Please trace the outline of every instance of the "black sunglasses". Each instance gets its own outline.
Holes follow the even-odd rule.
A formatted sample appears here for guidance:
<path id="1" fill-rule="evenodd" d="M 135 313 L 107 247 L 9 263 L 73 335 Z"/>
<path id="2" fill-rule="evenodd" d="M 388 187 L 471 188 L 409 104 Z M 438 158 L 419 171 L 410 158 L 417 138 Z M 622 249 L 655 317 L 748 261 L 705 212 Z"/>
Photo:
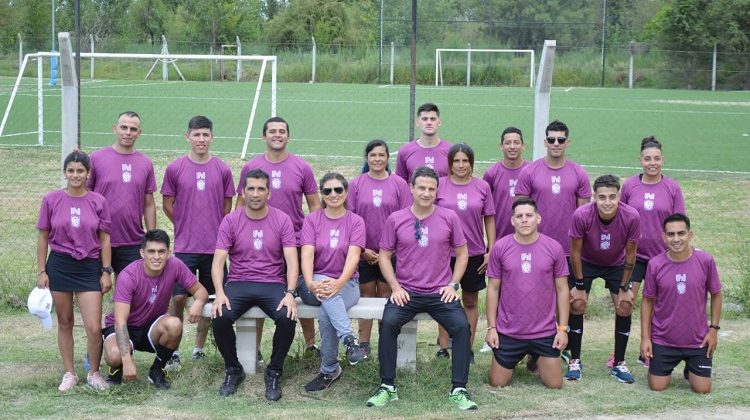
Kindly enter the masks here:
<path id="1" fill-rule="evenodd" d="M 553 144 L 557 141 L 559 144 L 563 144 L 567 141 L 567 137 L 564 136 L 560 137 L 556 137 L 550 136 L 545 138 L 548 144 Z"/>
<path id="2" fill-rule="evenodd" d="M 421 240 L 421 235 L 422 237 L 421 230 L 421 223 L 419 219 L 417 219 L 414 226 L 415 228 L 415 238 L 417 241 Z"/>
<path id="3" fill-rule="evenodd" d="M 344 187 L 335 187 L 333 188 L 322 188 L 322 194 L 326 196 L 330 195 L 331 193 L 335 191 L 338 194 L 343 194 L 344 192 Z"/>

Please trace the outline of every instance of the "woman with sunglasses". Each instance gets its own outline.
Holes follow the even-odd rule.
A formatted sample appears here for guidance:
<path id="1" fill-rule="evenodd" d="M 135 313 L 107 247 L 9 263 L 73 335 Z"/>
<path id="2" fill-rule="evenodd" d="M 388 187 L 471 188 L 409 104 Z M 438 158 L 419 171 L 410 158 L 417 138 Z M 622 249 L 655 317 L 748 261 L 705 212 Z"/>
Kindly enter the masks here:
<path id="1" fill-rule="evenodd" d="M 90 368 L 87 378 L 88 385 L 95 390 L 106 390 L 109 386 L 99 372 L 102 349 L 101 319 L 102 315 L 102 295 L 111 289 L 111 281 L 110 216 L 109 208 L 106 200 L 102 195 L 86 189 L 86 182 L 91 170 L 90 158 L 84 153 L 76 149 L 65 158 L 62 170 L 68 185 L 63 189 L 52 191 L 44 196 L 36 226 L 38 230 L 37 257 L 37 288 L 50 288 L 58 320 L 58 346 L 63 362 L 65 372 L 58 389 L 63 392 L 74 388 L 78 382 L 73 361 L 74 349 L 73 327 L 74 323 L 74 293 L 77 299 L 86 332 Z"/>
<path id="2" fill-rule="evenodd" d="M 390 214 L 398 210 L 408 207 L 412 204 L 412 197 L 408 184 L 401 177 L 391 173 L 389 166 L 389 149 L 385 140 L 375 139 L 366 144 L 364 156 L 365 160 L 361 175 L 351 181 L 348 199 L 350 210 L 364 219 L 366 227 L 366 244 L 361 256 L 358 269 L 359 273 L 360 293 L 362 297 L 390 297 L 391 291 L 382 274 L 378 265 L 379 244 L 384 223 Z M 360 344 L 369 356 L 372 320 L 358 320 Z"/>
<path id="3" fill-rule="evenodd" d="M 472 176 L 474 161 L 474 150 L 466 144 L 462 143 L 451 146 L 448 153 L 449 176 L 441 178 L 438 186 L 436 205 L 455 211 L 462 223 L 462 227 L 468 242 L 469 260 L 464 276 L 461 280 L 462 298 L 465 311 L 471 327 L 470 345 L 473 345 L 478 319 L 478 295 L 480 290 L 486 288 L 485 274 L 489 258 L 489 251 L 495 239 L 494 201 L 489 184 L 483 180 Z M 439 328 L 439 350 L 435 356 L 442 357 L 449 357 L 447 348 L 449 337 L 445 329 Z M 451 270 L 455 264 L 455 255 L 451 260 Z M 470 354 L 470 359 L 473 363 L 473 349 Z M 487 243 L 484 239 L 486 233 Z"/>
<path id="4" fill-rule="evenodd" d="M 347 310 L 359 301 L 359 286 L 357 268 L 361 252 L 365 245 L 365 228 L 363 219 L 347 209 L 346 204 L 348 183 L 342 175 L 337 173 L 326 173 L 320 181 L 323 208 L 310 214 L 305 218 L 301 233 L 301 270 L 305 282 L 301 286 L 301 298 L 307 305 L 320 305 L 319 320 L 319 328 L 321 339 L 321 357 L 320 374 L 305 386 L 305 390 L 312 392 L 324 390 L 340 377 L 342 370 L 337 359 L 339 341 L 345 345 L 347 358 L 351 365 L 356 364 L 367 356 L 352 332 Z"/>

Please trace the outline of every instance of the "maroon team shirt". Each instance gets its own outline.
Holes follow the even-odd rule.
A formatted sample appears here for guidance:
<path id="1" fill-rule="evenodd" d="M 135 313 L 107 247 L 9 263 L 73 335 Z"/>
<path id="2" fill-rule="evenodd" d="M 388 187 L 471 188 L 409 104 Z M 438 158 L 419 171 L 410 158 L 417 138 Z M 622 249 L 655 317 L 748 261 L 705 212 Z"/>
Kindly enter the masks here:
<path id="1" fill-rule="evenodd" d="M 109 208 L 105 198 L 100 194 L 90 191 L 81 197 L 74 197 L 69 195 L 63 190 L 56 190 L 46 194 L 43 198 L 36 228 L 49 232 L 48 243 L 51 250 L 69 255 L 78 261 L 87 258 L 99 259 L 101 248 L 101 242 L 99 236 L 99 231 L 109 233 L 111 228 Z"/>
<path id="2" fill-rule="evenodd" d="M 423 147 L 416 140 L 407 143 L 400 147 L 397 157 L 396 170 L 396 174 L 409 183 L 411 175 L 418 167 L 426 166 L 435 170 L 439 177 L 445 176 L 449 175 L 448 152 L 452 144 L 444 140 L 440 140 L 436 146 L 428 148 Z"/>
<path id="3" fill-rule="evenodd" d="M 627 243 L 637 243 L 640 238 L 640 219 L 636 210 L 620 201 L 615 215 L 609 224 L 602 223 L 599 217 L 596 204 L 592 202 L 584 205 L 575 210 L 570 231 L 570 239 L 583 239 L 581 259 L 592 264 L 608 267 L 623 265 L 625 258 L 625 248 Z"/>
<path id="4" fill-rule="evenodd" d="M 378 252 L 380 239 L 383 225 L 390 214 L 398 210 L 409 207 L 413 200 L 408 184 L 401 178 L 393 173 L 384 179 L 376 179 L 365 173 L 350 181 L 347 199 L 348 207 L 365 221 L 366 227 L 366 248 Z"/>
<path id="5" fill-rule="evenodd" d="M 522 169 L 531 163 L 525 159 L 518 168 L 510 169 L 505 166 L 502 161 L 498 162 L 487 169 L 484 174 L 483 180 L 489 184 L 493 197 L 496 216 L 495 218 L 496 238 L 501 238 L 509 234 L 514 233 L 514 229 L 510 221 L 512 214 L 512 206 L 515 200 L 515 191 L 519 175 Z"/>
<path id="6" fill-rule="evenodd" d="M 439 182 L 435 204 L 454 211 L 462 222 L 462 227 L 467 240 L 469 256 L 483 255 L 488 251 L 484 239 L 484 216 L 495 215 L 495 208 L 489 185 L 484 181 L 474 177 L 470 178 L 470 182 L 465 185 L 454 184 L 449 177 L 442 177 Z"/>
<path id="7" fill-rule="evenodd" d="M 722 288 L 715 261 L 711 255 L 699 249 L 694 249 L 692 254 L 686 261 L 678 262 L 670 260 L 666 252 L 658 255 L 649 261 L 644 281 L 643 296 L 654 299 L 652 322 L 652 342 L 663 346 L 685 348 L 699 348 L 709 329 L 706 315 L 707 293 L 718 293 Z"/>
<path id="8" fill-rule="evenodd" d="M 365 249 L 365 227 L 363 219 L 349 210 L 342 217 L 334 219 L 325 215 L 324 209 L 320 209 L 308 215 L 305 219 L 301 234 L 301 244 L 314 246 L 314 265 L 313 270 L 314 274 L 320 274 L 335 279 L 339 278 L 343 271 L 349 247 L 356 246 Z M 359 278 L 358 273 L 355 271 L 351 278 Z"/>
<path id="9" fill-rule="evenodd" d="M 569 275 L 566 257 L 562 248 L 557 241 L 541 233 L 537 240 L 530 244 L 522 244 L 516 241 L 512 234 L 498 240 L 492 248 L 487 273 L 490 278 L 500 279 L 501 283 L 496 325 L 497 331 L 505 335 L 518 339 L 530 340 L 555 335 L 557 330 L 556 320 L 557 297 L 555 279 Z"/>

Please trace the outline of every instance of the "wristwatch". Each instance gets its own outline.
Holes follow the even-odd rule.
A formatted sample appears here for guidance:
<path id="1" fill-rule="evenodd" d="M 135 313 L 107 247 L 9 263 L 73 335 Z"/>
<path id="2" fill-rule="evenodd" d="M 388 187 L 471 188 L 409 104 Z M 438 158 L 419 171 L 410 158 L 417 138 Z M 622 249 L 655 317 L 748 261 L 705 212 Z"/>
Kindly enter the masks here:
<path id="1" fill-rule="evenodd" d="M 583 278 L 577 279 L 579 278 L 574 278 L 574 284 L 576 289 L 579 290 L 585 290 L 585 283 Z"/>
<path id="2" fill-rule="evenodd" d="M 101 272 L 111 274 L 113 273 L 113 268 L 111 266 L 101 267 Z"/>
<path id="3" fill-rule="evenodd" d="M 451 286 L 455 289 L 453 290 L 458 291 L 460 287 L 459 283 L 452 283 Z"/>
<path id="4" fill-rule="evenodd" d="M 718 331 L 720 328 L 721 327 L 717 324 L 718 325 L 711 324 L 710 323 L 709 328 L 714 329 Z"/>
<path id="5" fill-rule="evenodd" d="M 623 285 L 621 285 L 619 287 L 622 291 L 627 292 L 631 290 L 632 288 L 632 282 L 630 281 Z"/>
<path id="6" fill-rule="evenodd" d="M 566 332 L 566 333 L 570 332 L 570 327 L 567 325 L 558 325 L 557 329 L 558 329 L 559 332 Z"/>
<path id="7" fill-rule="evenodd" d="M 284 292 L 290 294 L 295 298 L 299 297 L 298 296 L 298 294 L 296 290 L 294 289 L 288 289 Z"/>

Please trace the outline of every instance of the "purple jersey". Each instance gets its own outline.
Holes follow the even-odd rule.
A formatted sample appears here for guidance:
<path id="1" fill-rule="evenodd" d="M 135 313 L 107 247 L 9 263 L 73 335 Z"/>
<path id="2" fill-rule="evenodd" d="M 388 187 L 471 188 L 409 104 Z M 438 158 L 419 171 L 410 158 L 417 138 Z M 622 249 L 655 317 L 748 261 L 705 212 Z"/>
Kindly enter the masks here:
<path id="1" fill-rule="evenodd" d="M 438 294 L 440 288 L 448 285 L 452 278 L 450 263 L 450 257 L 455 248 L 467 243 L 461 227 L 461 223 L 455 212 L 435 205 L 433 213 L 419 221 L 420 230 L 419 239 L 416 238 L 417 218 L 409 207 L 395 212 L 389 216 L 384 226 L 380 244 L 380 249 L 394 252 L 397 260 L 396 277 L 401 286 L 408 292 L 419 294 Z"/>
<path id="2" fill-rule="evenodd" d="M 304 217 L 302 206 L 303 195 L 315 194 L 319 190 L 311 166 L 303 159 L 290 153 L 283 161 L 277 163 L 269 162 L 264 154 L 259 154 L 245 164 L 241 171 L 237 189 L 238 195 L 243 196 L 244 192 L 246 174 L 252 169 L 260 169 L 268 174 L 272 193 L 269 201 L 269 205 L 285 212 L 292 220 L 296 236 L 297 246 L 300 246 L 300 232 L 302 228 Z"/>
<path id="3" fill-rule="evenodd" d="M 383 225 L 390 214 L 398 210 L 409 207 L 412 203 L 412 196 L 408 184 L 399 176 L 392 174 L 384 179 L 376 179 L 365 173 L 352 180 L 349 185 L 347 201 L 349 209 L 361 217 L 369 228 L 366 233 L 366 248 L 378 252 L 380 239 Z"/>
<path id="4" fill-rule="evenodd" d="M 154 319 L 167 313 L 169 302 L 174 285 L 178 284 L 186 290 L 192 288 L 197 282 L 196 277 L 182 261 L 175 257 L 171 257 L 166 260 L 164 268 L 160 274 L 154 277 L 148 276 L 144 270 L 144 262 L 142 258 L 128 265 L 117 277 L 113 299 L 114 301 L 130 305 L 130 312 L 127 321 L 127 326 L 140 327 L 145 326 Z M 105 326 L 111 326 L 115 324 L 114 313 L 106 315 Z"/>
<path id="5" fill-rule="evenodd" d="M 103 196 L 97 193 L 89 191 L 83 197 L 74 197 L 69 195 L 63 190 L 57 190 L 47 193 L 43 198 L 36 227 L 49 232 L 48 243 L 51 250 L 69 255 L 75 259 L 80 260 L 87 258 L 99 258 L 101 249 L 101 242 L 99 236 L 99 231 L 110 233 L 110 213 L 108 204 Z"/>
<path id="6" fill-rule="evenodd" d="M 440 177 L 449 175 L 448 152 L 452 144 L 444 140 L 440 140 L 436 146 L 428 148 L 423 147 L 415 140 L 407 143 L 400 147 L 398 151 L 396 166 L 396 174 L 408 182 L 410 181 L 411 174 L 419 167 L 426 166 L 435 170 Z"/>
<path id="7" fill-rule="evenodd" d="M 515 232 L 510 220 L 512 215 L 512 205 L 515 200 L 515 190 L 520 172 L 525 167 L 531 163 L 529 161 L 523 160 L 522 164 L 518 168 L 510 169 L 505 166 L 502 161 L 498 162 L 486 170 L 482 179 L 489 184 L 493 197 L 496 215 L 495 219 L 496 237 L 498 239 Z"/>
<path id="8" fill-rule="evenodd" d="M 144 231 L 142 223 L 144 213 L 145 195 L 156 191 L 156 185 L 153 165 L 151 159 L 139 151 L 127 154 L 118 153 L 111 146 L 97 150 L 91 154 L 91 172 L 87 184 L 87 188 L 104 196 L 107 200 L 112 218 L 111 239 L 111 246 L 116 247 L 140 244 Z"/>
<path id="9" fill-rule="evenodd" d="M 587 172 L 579 165 L 567 159 L 563 167 L 556 169 L 549 168 L 542 157 L 528 165 L 520 172 L 515 191 L 516 195 L 528 196 L 534 199 L 537 204 L 542 220 L 538 231 L 547 235 L 558 241 L 562 246 L 567 256 L 570 254 L 570 239 L 568 235 L 572 220 L 573 213 L 577 207 L 577 199 L 590 198 L 592 194 Z"/>
<path id="10" fill-rule="evenodd" d="M 706 317 L 707 293 L 718 293 L 722 288 L 715 261 L 711 255 L 699 249 L 693 249 L 692 255 L 685 261 L 677 262 L 670 260 L 666 252 L 652 258 L 649 262 L 644 281 L 643 296 L 654 299 L 652 322 L 652 341 L 663 346 L 687 348 L 699 348 L 708 331 L 708 323 Z"/>
<path id="11" fill-rule="evenodd" d="M 173 215 L 175 238 L 174 252 L 182 253 L 213 254 L 216 235 L 220 224 L 224 216 L 224 200 L 233 196 L 235 191 L 231 171 L 225 162 L 214 156 L 207 162 L 201 164 L 194 162 L 187 156 L 183 156 L 169 164 L 165 171 L 163 184 L 161 190 L 162 195 L 174 197 Z"/>
<path id="12" fill-rule="evenodd" d="M 224 218 L 219 229 L 216 248 L 228 251 L 230 265 L 227 282 L 236 281 L 268 282 L 286 284 L 286 266 L 283 248 L 296 247 L 296 241 L 293 226 L 290 218 L 280 210 L 268 206 L 268 213 L 263 219 L 252 219 L 247 216 L 244 208 L 233 211 Z"/>
<path id="13" fill-rule="evenodd" d="M 495 215 L 495 209 L 489 185 L 485 181 L 472 177 L 467 185 L 454 184 L 449 177 L 442 177 L 439 182 L 435 204 L 454 211 L 462 222 L 462 228 L 467 240 L 469 256 L 483 255 L 488 251 L 484 239 L 484 216 Z"/>
<path id="14" fill-rule="evenodd" d="M 583 240 L 581 255 L 581 259 L 592 264 L 608 267 L 623 265 L 625 258 L 626 243 L 637 243 L 640 238 L 640 219 L 636 210 L 620 201 L 614 218 L 607 224 L 602 223 L 599 217 L 596 204 L 592 202 L 577 208 L 573 216 L 573 220 L 570 230 L 570 238 Z"/>
<path id="15" fill-rule="evenodd" d="M 569 274 L 566 257 L 560 243 L 545 235 L 539 234 L 538 240 L 530 244 L 520 244 L 510 234 L 498 240 L 492 247 L 487 273 L 490 278 L 500 279 L 500 296 L 496 324 L 497 331 L 514 338 L 527 340 L 546 337 L 556 334 L 556 319 L 557 297 L 555 278 L 565 277 Z"/>
<path id="16" fill-rule="evenodd" d="M 638 256 L 646 261 L 667 250 L 662 237 L 663 223 L 665 218 L 675 213 L 685 213 L 685 204 L 682 192 L 679 186 L 673 179 L 663 176 L 660 182 L 653 184 L 646 184 L 641 181 L 641 175 L 636 175 L 627 179 L 622 186 L 620 201 L 625 203 L 637 210 L 641 218 L 642 230 L 642 236 L 638 246 Z"/>
<path id="17" fill-rule="evenodd" d="M 314 274 L 321 274 L 335 279 L 340 277 L 343 270 L 350 245 L 365 248 L 365 227 L 363 219 L 350 211 L 346 212 L 344 216 L 336 219 L 332 219 L 325 215 L 325 210 L 321 209 L 309 214 L 305 219 L 301 234 L 302 245 L 314 245 L 314 265 L 313 270 Z M 359 278 L 356 270 L 351 278 Z"/>

